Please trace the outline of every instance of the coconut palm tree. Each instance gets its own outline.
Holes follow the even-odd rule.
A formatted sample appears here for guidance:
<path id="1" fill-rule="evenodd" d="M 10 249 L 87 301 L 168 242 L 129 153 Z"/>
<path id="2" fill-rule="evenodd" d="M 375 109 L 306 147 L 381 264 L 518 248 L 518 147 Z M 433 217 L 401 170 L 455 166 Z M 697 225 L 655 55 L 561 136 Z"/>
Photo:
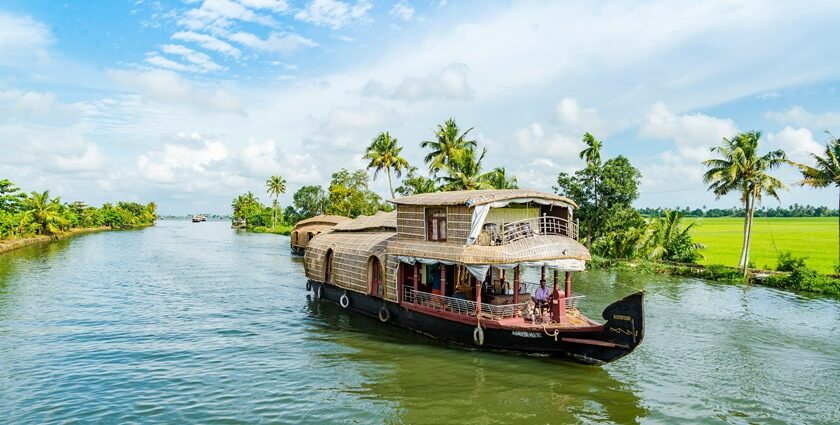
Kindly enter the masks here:
<path id="1" fill-rule="evenodd" d="M 495 189 L 518 189 L 518 184 L 516 176 L 507 176 L 505 167 L 497 167 L 488 173 L 487 174 L 487 182 Z"/>
<path id="2" fill-rule="evenodd" d="M 276 220 L 278 208 L 278 199 L 279 195 L 285 193 L 286 187 L 286 181 L 280 176 L 271 176 L 266 182 L 267 192 L 270 196 L 274 196 L 273 208 L 272 221 L 272 228 L 276 227 Z"/>
<path id="3" fill-rule="evenodd" d="M 817 166 L 813 167 L 803 164 L 795 164 L 800 170 L 803 176 L 803 180 L 798 183 L 803 186 L 809 186 L 815 188 L 822 188 L 834 185 L 840 188 L 840 141 L 831 134 L 827 132 L 830 138 L 828 143 L 825 148 L 824 157 L 813 153 L 812 157 Z M 840 264 L 840 250 L 838 250 L 838 264 Z M 838 229 L 840 229 L 840 217 L 838 220 Z M 840 246 L 840 238 L 837 245 Z"/>
<path id="4" fill-rule="evenodd" d="M 487 152 L 485 147 L 480 156 L 476 157 L 474 149 L 470 148 L 465 151 L 457 161 L 451 161 L 449 164 L 445 165 L 448 175 L 441 178 L 444 183 L 443 190 L 469 190 L 492 189 L 493 187 L 489 180 L 489 173 L 485 174 L 481 174 L 482 166 L 482 162 Z"/>
<path id="5" fill-rule="evenodd" d="M 579 157 L 587 162 L 587 164 L 600 165 L 601 161 L 601 154 L 602 142 L 596 139 L 591 133 L 588 132 L 583 135 L 583 141 L 587 147 L 579 153 Z"/>
<path id="6" fill-rule="evenodd" d="M 764 194 L 779 199 L 778 192 L 786 187 L 782 181 L 768 174 L 769 171 L 789 163 L 783 150 L 775 150 L 759 156 L 758 147 L 761 134 L 758 130 L 739 134 L 730 139 L 723 138 L 721 145 L 710 150 L 720 155 L 719 157 L 702 162 L 708 169 L 704 175 L 704 181 L 710 184 L 708 188 L 719 198 L 731 192 L 740 192 L 745 212 L 744 235 L 739 267 L 746 273 L 749 263 L 749 255 L 752 223 L 756 203 L 761 201 Z"/>
<path id="7" fill-rule="evenodd" d="M 452 162 L 457 160 L 466 154 L 467 150 L 476 148 L 476 142 L 473 140 L 467 140 L 466 137 L 473 128 L 468 129 L 462 133 L 453 118 L 449 118 L 444 124 L 439 124 L 435 133 L 435 140 L 431 141 L 423 141 L 420 147 L 432 150 L 424 157 L 424 162 L 428 164 L 430 173 L 433 177 L 439 171 Z"/>
<path id="8" fill-rule="evenodd" d="M 33 224 L 33 228 L 37 234 L 41 234 L 52 235 L 57 233 L 61 230 L 61 226 L 66 225 L 67 221 L 60 213 L 60 204 L 57 198 L 50 200 L 48 190 L 41 193 L 37 192 L 31 192 L 30 196 L 26 198 L 23 205 L 24 217 L 22 221 Z"/>
<path id="9" fill-rule="evenodd" d="M 387 175 L 390 193 L 392 198 L 395 198 L 391 175 L 391 169 L 397 177 L 401 177 L 403 170 L 409 167 L 408 161 L 400 156 L 402 147 L 398 146 L 398 139 L 394 138 L 387 131 L 379 134 L 372 141 L 363 158 L 370 161 L 367 168 L 369 169 L 374 168 L 374 173 L 373 178 L 375 180 L 379 172 L 384 169 Z"/>

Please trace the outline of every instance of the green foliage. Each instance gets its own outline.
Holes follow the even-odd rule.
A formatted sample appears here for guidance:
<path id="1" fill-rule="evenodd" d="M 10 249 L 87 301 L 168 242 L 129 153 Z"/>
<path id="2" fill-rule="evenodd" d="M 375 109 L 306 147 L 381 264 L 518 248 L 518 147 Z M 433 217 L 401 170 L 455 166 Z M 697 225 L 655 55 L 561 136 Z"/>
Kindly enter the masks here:
<path id="1" fill-rule="evenodd" d="M 11 213 L 16 212 L 20 210 L 26 198 L 26 194 L 24 193 L 10 181 L 7 179 L 2 179 L 0 182 L 0 211 Z"/>
<path id="2" fill-rule="evenodd" d="M 804 291 L 818 293 L 840 295 L 840 280 L 821 274 L 802 265 L 796 267 L 788 273 L 772 275 L 765 279 L 762 284 L 783 289 Z"/>
<path id="3" fill-rule="evenodd" d="M 286 187 L 286 181 L 280 176 L 271 176 L 266 182 L 267 193 L 271 196 L 274 196 L 274 200 L 272 206 L 272 227 L 276 227 L 277 217 L 277 212 L 279 208 L 278 198 L 280 194 L 285 193 Z"/>
<path id="4" fill-rule="evenodd" d="M 641 175 L 625 156 L 619 156 L 608 160 L 602 164 L 600 152 L 601 143 L 588 132 L 583 138 L 588 147 L 580 155 L 587 160 L 586 168 L 576 171 L 573 175 L 563 172 L 559 174 L 555 191 L 575 200 L 580 205 L 576 213 L 581 223 L 581 235 L 586 238 L 587 244 L 598 254 L 626 256 L 634 244 L 625 238 L 641 239 L 641 231 L 631 229 L 643 225 L 640 214 L 632 206 L 632 202 L 638 198 L 638 187 Z"/>
<path id="5" fill-rule="evenodd" d="M 720 157 L 704 161 L 707 170 L 704 176 L 704 181 L 709 184 L 708 189 L 719 198 L 732 192 L 740 192 L 745 211 L 744 241 L 739 266 L 746 271 L 749 261 L 750 235 L 755 208 L 765 194 L 779 200 L 778 192 L 786 188 L 782 181 L 767 173 L 772 170 L 789 163 L 784 152 L 780 150 L 771 151 L 763 155 L 759 155 L 758 148 L 761 133 L 757 131 L 736 134 L 732 139 L 723 138 L 721 145 L 711 149 Z"/>
<path id="6" fill-rule="evenodd" d="M 701 244 L 692 241 L 691 232 L 692 228 L 696 226 L 697 222 L 691 223 L 685 227 L 681 227 L 682 216 L 681 212 L 665 210 L 664 217 L 651 219 L 649 226 L 649 234 L 643 248 L 647 257 L 651 259 L 676 262 L 695 263 L 701 256 L 700 251 L 705 247 Z"/>
<path id="7" fill-rule="evenodd" d="M 380 171 L 385 170 L 387 174 L 390 193 L 392 198 L 394 197 L 394 190 L 391 178 L 391 169 L 397 177 L 401 177 L 403 170 L 409 167 L 408 161 L 400 156 L 402 147 L 398 146 L 398 139 L 392 138 L 389 132 L 382 132 L 373 139 L 363 158 L 369 161 L 368 169 L 374 168 L 374 173 L 373 178 L 375 179 Z"/>
<path id="8" fill-rule="evenodd" d="M 28 196 L 15 187 L 9 180 L 0 180 L 0 206 L 0 239 L 28 237 L 38 235 L 57 235 L 75 228 L 88 228 L 106 225 L 116 228 L 127 228 L 136 226 L 153 224 L 157 217 L 155 203 L 144 205 L 133 202 L 119 202 L 116 207 L 106 203 L 101 209 L 89 206 L 80 200 L 65 204 L 58 197 L 50 198 L 49 191 L 31 192 Z"/>
<path id="9" fill-rule="evenodd" d="M 804 268 L 806 267 L 806 261 L 807 257 L 796 257 L 789 251 L 783 251 L 778 254 L 776 270 L 786 272 L 791 272 L 797 269 Z"/>
<path id="10" fill-rule="evenodd" d="M 473 128 L 468 129 L 462 132 L 453 118 L 449 118 L 443 124 L 439 124 L 435 133 L 435 139 L 421 142 L 421 148 L 432 150 L 425 156 L 424 161 L 429 167 L 430 174 L 434 176 L 442 169 L 446 166 L 462 161 L 469 150 L 474 156 L 474 149 L 478 146 L 474 140 L 468 140 L 467 136 Z"/>
<path id="11" fill-rule="evenodd" d="M 317 216 L 325 213 L 329 206 L 329 198 L 323 188 L 317 185 L 302 186 L 293 196 L 295 216 L 299 216 L 298 220 Z M 288 209 L 286 214 L 288 217 Z"/>
<path id="12" fill-rule="evenodd" d="M 360 215 L 371 215 L 381 210 L 387 210 L 388 206 L 383 203 L 381 198 L 368 188 L 368 174 L 363 170 L 358 170 L 351 172 L 343 168 L 332 174 L 332 179 L 329 188 L 329 205 L 326 213 L 341 215 L 354 218 Z"/>
<path id="13" fill-rule="evenodd" d="M 396 188 L 394 191 L 402 196 L 406 196 L 415 194 L 430 193 L 437 191 L 436 183 L 434 179 L 421 175 L 416 167 L 410 166 L 406 175 L 405 179 L 403 179 L 402 185 Z"/>

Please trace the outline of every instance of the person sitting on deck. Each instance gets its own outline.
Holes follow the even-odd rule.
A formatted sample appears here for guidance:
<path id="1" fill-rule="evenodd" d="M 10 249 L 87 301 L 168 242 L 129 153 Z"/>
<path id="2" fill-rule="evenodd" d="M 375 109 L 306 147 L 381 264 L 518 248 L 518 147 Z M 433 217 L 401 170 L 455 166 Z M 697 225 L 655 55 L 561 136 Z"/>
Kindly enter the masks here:
<path id="1" fill-rule="evenodd" d="M 551 296 L 551 292 L 549 288 L 547 288 L 545 280 L 542 280 L 539 287 L 535 291 L 534 295 L 532 299 L 538 306 L 547 303 Z"/>

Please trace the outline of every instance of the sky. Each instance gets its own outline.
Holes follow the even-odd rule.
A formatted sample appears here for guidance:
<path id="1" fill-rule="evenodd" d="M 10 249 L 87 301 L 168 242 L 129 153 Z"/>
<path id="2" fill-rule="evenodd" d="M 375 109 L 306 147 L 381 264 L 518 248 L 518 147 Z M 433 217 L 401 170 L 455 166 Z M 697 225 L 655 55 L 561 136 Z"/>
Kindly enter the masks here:
<path id="1" fill-rule="evenodd" d="M 739 203 L 736 195 L 717 198 L 705 190 L 702 161 L 711 157 L 710 148 L 740 131 L 762 130 L 762 151 L 783 148 L 792 160 L 806 162 L 826 145 L 828 131 L 840 137 L 840 48 L 834 28 L 840 15 L 840 1 L 707 1 L 703 3 L 664 1 L 463 2 L 459 1 L 223 0 L 75 2 L 6 0 L 0 4 L 0 178 L 8 178 L 27 191 L 48 189 L 65 200 L 84 200 L 90 204 L 126 200 L 157 203 L 162 214 L 227 213 L 233 197 L 250 190 L 267 202 L 265 179 L 279 174 L 289 182 L 280 204 L 289 205 L 293 192 L 305 184 L 327 185 L 334 170 L 364 168 L 363 151 L 379 132 L 388 131 L 404 146 L 403 157 L 423 170 L 421 141 L 433 138 L 436 125 L 452 117 L 488 150 L 484 169 L 502 166 L 518 177 L 520 186 L 552 192 L 559 172 L 580 168 L 581 135 L 588 130 L 604 141 L 603 157 L 626 155 L 642 174 L 638 207 L 730 207 Z M 784 167 L 775 174 L 791 187 L 778 201 L 765 198 L 765 207 L 798 203 L 837 207 L 837 190 L 798 188 L 796 170 Z M 372 189 L 387 199 L 385 175 L 372 182 Z"/>

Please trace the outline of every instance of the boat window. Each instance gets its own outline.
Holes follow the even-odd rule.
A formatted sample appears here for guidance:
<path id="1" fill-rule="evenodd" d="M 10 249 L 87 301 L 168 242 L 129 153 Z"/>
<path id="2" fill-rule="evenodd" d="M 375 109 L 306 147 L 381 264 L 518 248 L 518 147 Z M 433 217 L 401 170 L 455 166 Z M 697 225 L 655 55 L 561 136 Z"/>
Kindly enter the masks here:
<path id="1" fill-rule="evenodd" d="M 427 240 L 432 241 L 446 241 L 446 210 L 437 208 L 439 209 L 428 209 L 426 214 L 427 220 Z"/>

